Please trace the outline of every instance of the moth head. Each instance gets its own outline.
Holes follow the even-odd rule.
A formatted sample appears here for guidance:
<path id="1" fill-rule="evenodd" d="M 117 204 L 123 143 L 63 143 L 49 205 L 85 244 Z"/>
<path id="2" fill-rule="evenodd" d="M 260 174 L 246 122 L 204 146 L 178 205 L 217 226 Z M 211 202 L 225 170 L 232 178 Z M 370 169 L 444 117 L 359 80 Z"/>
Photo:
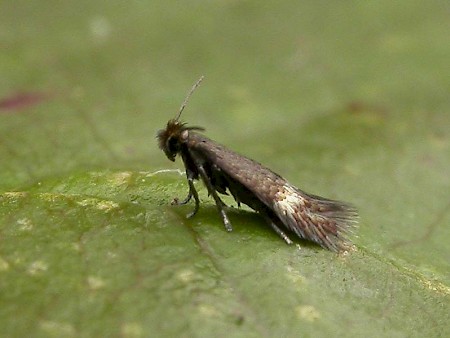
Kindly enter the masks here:
<path id="1" fill-rule="evenodd" d="M 169 160 L 174 161 L 177 154 L 181 152 L 183 148 L 183 144 L 186 144 L 188 139 L 189 134 L 189 130 L 204 130 L 203 128 L 197 127 L 187 127 L 185 123 L 184 123 L 179 120 L 182 113 L 187 104 L 188 100 L 194 91 L 200 84 L 203 79 L 203 75 L 194 85 L 188 94 L 183 103 L 178 113 L 177 117 L 168 121 L 166 128 L 158 131 L 157 136 L 159 148 L 163 150 Z"/>
<path id="2" fill-rule="evenodd" d="M 160 150 L 161 148 L 170 161 L 174 161 L 177 154 L 181 152 L 188 141 L 189 137 L 189 130 L 196 130 L 203 131 L 205 128 L 194 126 L 187 126 L 186 123 L 173 119 L 168 121 L 166 128 L 158 131 L 157 136 L 158 141 Z"/>
<path id="3" fill-rule="evenodd" d="M 186 142 L 188 138 L 188 129 L 185 124 L 174 119 L 168 121 L 166 128 L 161 130 L 157 132 L 157 137 L 160 149 L 162 149 L 169 160 L 174 161 L 176 156 L 181 150 L 182 144 Z"/>

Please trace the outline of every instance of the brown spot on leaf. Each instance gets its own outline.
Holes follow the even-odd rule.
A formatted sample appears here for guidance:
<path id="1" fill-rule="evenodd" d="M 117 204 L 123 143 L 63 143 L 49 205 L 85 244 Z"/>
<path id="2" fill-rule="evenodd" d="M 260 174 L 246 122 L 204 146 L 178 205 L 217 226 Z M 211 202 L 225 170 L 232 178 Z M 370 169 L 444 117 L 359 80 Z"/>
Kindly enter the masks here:
<path id="1" fill-rule="evenodd" d="M 31 106 L 36 105 L 43 101 L 43 100 L 48 99 L 48 95 L 44 93 L 32 92 L 19 92 L 7 97 L 0 99 L 0 110 L 9 111 L 15 111 L 23 109 Z"/>
<path id="2" fill-rule="evenodd" d="M 360 101 L 352 101 L 347 104 L 346 110 L 352 114 L 358 115 L 359 114 L 372 113 L 383 116 L 387 114 L 387 109 L 380 104 L 377 104 Z"/>

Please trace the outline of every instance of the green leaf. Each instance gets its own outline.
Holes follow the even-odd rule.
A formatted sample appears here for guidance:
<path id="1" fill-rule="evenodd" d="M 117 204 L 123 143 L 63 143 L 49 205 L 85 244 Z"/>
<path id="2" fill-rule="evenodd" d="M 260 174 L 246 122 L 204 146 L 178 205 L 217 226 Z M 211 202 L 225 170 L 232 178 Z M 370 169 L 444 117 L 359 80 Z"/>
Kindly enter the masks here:
<path id="1" fill-rule="evenodd" d="M 105 336 L 288 337 L 309 336 L 444 337 L 450 335 L 450 175 L 450 113 L 448 62 L 450 55 L 447 12 L 439 3 L 381 2 L 374 3 L 256 2 L 171 3 L 159 1 L 121 4 L 66 0 L 65 4 L 13 2 L 0 5 L 0 40 L 5 47 L 0 56 L 0 250 L 0 337 L 101 337 Z M 171 199 L 188 194 L 181 161 L 171 164 L 157 147 L 154 136 L 176 112 L 192 84 L 202 73 L 207 78 L 191 99 L 183 117 L 189 124 L 206 126 L 208 136 L 274 169 L 302 190 L 356 204 L 361 216 L 354 249 L 340 256 L 300 240 L 289 247 L 248 207 L 228 209 L 234 232 L 226 232 L 212 200 L 198 182 L 202 205 L 196 217 L 185 218 L 193 206 L 170 206 Z"/>

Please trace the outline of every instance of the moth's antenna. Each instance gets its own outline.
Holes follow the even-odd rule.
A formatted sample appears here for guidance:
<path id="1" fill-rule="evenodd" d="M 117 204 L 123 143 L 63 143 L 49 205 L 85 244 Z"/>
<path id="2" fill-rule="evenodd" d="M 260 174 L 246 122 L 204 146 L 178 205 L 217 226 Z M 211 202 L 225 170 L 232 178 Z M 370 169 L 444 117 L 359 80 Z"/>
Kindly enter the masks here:
<path id="1" fill-rule="evenodd" d="M 204 76 L 201 76 L 197 82 L 195 83 L 186 97 L 180 108 L 179 112 L 175 120 L 177 120 L 180 118 L 181 114 L 186 106 L 188 102 L 189 99 L 193 93 L 200 84 L 204 78 Z"/>

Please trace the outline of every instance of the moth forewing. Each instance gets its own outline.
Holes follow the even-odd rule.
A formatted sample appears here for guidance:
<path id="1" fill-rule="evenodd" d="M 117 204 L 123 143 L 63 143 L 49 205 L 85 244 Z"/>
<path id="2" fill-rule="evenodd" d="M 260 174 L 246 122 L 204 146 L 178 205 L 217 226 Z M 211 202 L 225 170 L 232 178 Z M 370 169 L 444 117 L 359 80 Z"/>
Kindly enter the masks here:
<path id="1" fill-rule="evenodd" d="M 228 182 L 228 188 L 235 199 L 249 206 L 270 220 L 275 220 L 275 225 L 280 225 L 295 233 L 298 237 L 313 241 L 333 251 L 340 251 L 349 245 L 346 235 L 354 224 L 357 216 L 356 210 L 348 204 L 305 193 L 288 182 L 284 178 L 257 162 L 236 153 L 202 135 L 191 133 L 190 138 L 190 147 L 204 158 L 205 163 L 217 168 L 213 173 Z M 274 229 L 286 242 L 290 242 L 282 232 L 271 224 Z"/>
<path id="2" fill-rule="evenodd" d="M 229 191 L 238 204 L 243 203 L 258 212 L 279 236 L 291 245 L 292 241 L 281 228 L 289 230 L 301 238 L 312 241 L 332 251 L 340 251 L 348 247 L 350 243 L 347 236 L 357 219 L 356 209 L 345 203 L 328 199 L 305 193 L 288 182 L 279 175 L 259 163 L 232 151 L 195 131 L 204 130 L 199 127 L 190 127 L 178 120 L 192 93 L 200 84 L 202 77 L 192 88 L 182 105 L 177 117 L 169 121 L 165 129 L 159 131 L 157 135 L 159 146 L 170 160 L 174 161 L 176 156 L 180 154 L 184 164 L 189 187 L 188 197 L 181 201 L 174 199 L 173 204 L 186 204 L 194 197 L 195 207 L 188 217 L 195 215 L 199 208 L 199 199 L 193 181 L 200 178 L 213 198 L 227 230 L 231 231 L 232 227 L 227 215 L 225 203 L 220 199 L 219 194 L 225 194 Z"/>

